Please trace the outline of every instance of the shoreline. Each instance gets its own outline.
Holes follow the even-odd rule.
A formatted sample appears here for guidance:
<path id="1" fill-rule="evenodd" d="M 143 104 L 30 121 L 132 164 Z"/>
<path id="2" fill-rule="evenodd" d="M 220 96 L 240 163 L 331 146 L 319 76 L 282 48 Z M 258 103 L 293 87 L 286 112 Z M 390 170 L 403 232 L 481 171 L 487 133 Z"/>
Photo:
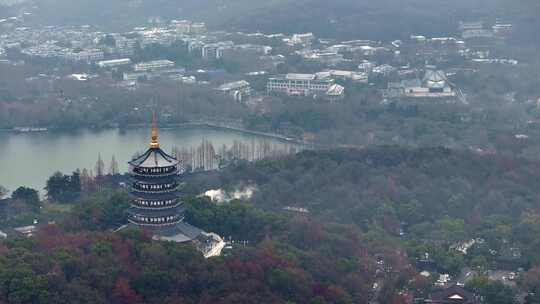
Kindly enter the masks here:
<path id="1" fill-rule="evenodd" d="M 303 141 L 297 138 L 293 138 L 280 134 L 253 130 L 222 124 L 204 121 L 196 121 L 192 122 L 165 124 L 159 126 L 162 130 L 181 128 L 200 127 L 204 127 L 212 129 L 229 131 L 252 135 L 264 137 L 273 139 L 287 143 L 299 145 L 306 145 Z M 14 128 L 0 128 L 0 133 L 27 134 L 39 134 L 48 133 L 51 131 L 67 131 L 71 132 L 75 131 L 90 130 L 96 131 L 105 130 L 125 130 L 128 128 L 141 128 L 150 126 L 150 124 L 139 123 L 141 124 L 131 124 L 124 126 L 112 126 L 100 128 L 83 127 L 74 129 L 66 128 L 45 128 L 46 130 L 22 132 L 17 130 Z"/>

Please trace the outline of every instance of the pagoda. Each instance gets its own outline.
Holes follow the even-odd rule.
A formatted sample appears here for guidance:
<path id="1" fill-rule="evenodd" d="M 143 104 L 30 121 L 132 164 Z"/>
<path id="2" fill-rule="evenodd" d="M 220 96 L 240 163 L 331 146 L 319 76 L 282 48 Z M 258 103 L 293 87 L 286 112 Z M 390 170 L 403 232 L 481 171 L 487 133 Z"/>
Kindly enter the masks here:
<path id="1" fill-rule="evenodd" d="M 177 158 L 166 153 L 161 149 L 158 140 L 158 133 L 156 119 L 154 113 L 152 125 L 150 146 L 146 152 L 130 161 L 129 171 L 131 178 L 131 193 L 132 199 L 128 214 L 129 226 L 138 227 L 151 232 L 156 239 L 184 242 L 192 241 L 201 235 L 201 230 L 184 222 L 184 214 L 185 208 L 179 188 L 179 162 Z"/>

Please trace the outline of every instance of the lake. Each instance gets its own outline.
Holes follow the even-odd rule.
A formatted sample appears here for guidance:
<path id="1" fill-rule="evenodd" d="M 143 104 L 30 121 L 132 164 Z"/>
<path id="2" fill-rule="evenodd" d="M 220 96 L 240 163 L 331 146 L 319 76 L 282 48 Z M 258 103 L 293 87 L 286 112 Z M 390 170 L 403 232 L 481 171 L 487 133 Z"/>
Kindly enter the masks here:
<path id="1" fill-rule="evenodd" d="M 78 168 L 94 169 L 99 153 L 105 162 L 107 169 L 113 154 L 117 161 L 121 172 L 125 172 L 128 167 L 127 162 L 137 153 L 145 152 L 150 141 L 150 128 L 131 128 L 126 130 L 112 129 L 97 131 L 92 130 L 66 131 L 56 131 L 29 133 L 0 132 L 0 184 L 12 191 L 21 186 L 31 187 L 40 190 L 44 187 L 47 179 L 55 172 L 71 173 Z M 277 146 L 282 145 L 285 150 L 290 144 L 277 139 L 228 130 L 203 127 L 181 127 L 172 129 L 160 129 L 159 134 L 159 139 L 162 149 L 169 154 L 174 146 L 187 148 L 199 146 L 204 138 L 218 148 L 224 145 L 231 146 L 235 141 L 249 143 L 263 139 L 273 145 Z"/>

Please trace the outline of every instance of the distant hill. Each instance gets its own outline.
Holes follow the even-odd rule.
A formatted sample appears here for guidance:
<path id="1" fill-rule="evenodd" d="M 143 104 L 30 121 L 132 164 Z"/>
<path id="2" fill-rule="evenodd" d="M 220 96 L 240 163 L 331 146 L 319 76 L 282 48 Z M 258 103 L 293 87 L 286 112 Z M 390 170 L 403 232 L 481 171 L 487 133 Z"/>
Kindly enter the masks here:
<path id="1" fill-rule="evenodd" d="M 446 35 L 456 33 L 459 21 L 480 19 L 493 22 L 498 19 L 516 23 L 523 40 L 540 28 L 540 24 L 534 13 L 540 10 L 538 1 L 532 0 L 457 0 L 453 1 L 433 0 L 380 0 L 376 1 L 366 0 L 270 0 L 266 1 L 242 0 L 119 0 L 112 1 L 102 0 L 87 1 L 59 0 L 29 0 L 37 15 L 37 22 L 51 24 L 97 24 L 116 29 L 127 29 L 146 21 L 151 17 L 159 16 L 165 21 L 177 18 L 184 18 L 207 22 L 211 28 L 253 32 L 258 31 L 269 33 L 313 32 L 322 37 L 349 39 L 397 39 L 420 33 L 431 36 Z M 20 0 L 2 0 L 11 2 Z"/>

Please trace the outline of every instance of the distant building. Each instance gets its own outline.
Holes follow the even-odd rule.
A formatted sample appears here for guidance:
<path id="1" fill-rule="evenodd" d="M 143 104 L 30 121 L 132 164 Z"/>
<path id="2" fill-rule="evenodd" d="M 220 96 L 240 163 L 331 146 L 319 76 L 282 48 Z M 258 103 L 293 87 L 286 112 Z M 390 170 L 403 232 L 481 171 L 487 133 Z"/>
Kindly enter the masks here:
<path id="1" fill-rule="evenodd" d="M 226 50 L 231 49 L 234 45 L 235 44 L 231 41 L 226 41 L 222 42 L 214 43 L 204 45 L 201 50 L 201 54 L 202 58 L 207 59 L 219 59 L 223 56 L 223 52 Z"/>
<path id="2" fill-rule="evenodd" d="M 271 78 L 267 82 L 267 93 L 271 94 L 274 93 L 281 93 L 290 96 L 305 96 L 320 97 L 334 99 L 342 98 L 344 95 L 344 89 L 341 85 L 335 84 L 335 80 L 326 78 L 320 79 L 314 74 L 288 74 Z"/>
<path id="3" fill-rule="evenodd" d="M 306 46 L 310 46 L 315 39 L 315 37 L 313 33 L 304 33 L 302 34 L 294 34 L 288 41 L 290 45 L 296 45 L 300 44 Z"/>
<path id="4" fill-rule="evenodd" d="M 478 296 L 466 290 L 462 287 L 455 285 L 450 287 L 433 293 L 428 300 L 427 298 L 424 303 L 439 304 L 479 304 L 480 300 Z"/>
<path id="5" fill-rule="evenodd" d="M 151 71 L 159 70 L 164 69 L 170 68 L 175 66 L 175 63 L 171 61 L 167 60 L 153 60 L 155 61 L 142 62 L 134 65 L 134 71 L 138 72 Z"/>
<path id="6" fill-rule="evenodd" d="M 179 20 L 174 20 L 171 22 L 174 27 L 175 27 L 177 33 L 182 34 L 186 34 L 191 32 L 191 28 L 192 22 L 188 20 L 183 20 L 177 21 Z"/>
<path id="7" fill-rule="evenodd" d="M 325 65 L 334 66 L 346 61 L 343 55 L 337 52 L 325 51 L 321 51 L 323 52 L 310 52 L 303 55 L 304 59 L 306 60 L 315 62 L 320 63 Z"/>
<path id="8" fill-rule="evenodd" d="M 138 81 L 142 79 L 147 79 L 148 77 L 147 73 L 143 72 L 125 72 L 127 73 L 123 73 L 123 80 L 126 81 Z"/>
<path id="9" fill-rule="evenodd" d="M 203 34 L 207 32 L 207 28 L 205 23 L 193 23 L 191 26 L 190 33 L 195 34 Z"/>
<path id="10" fill-rule="evenodd" d="M 494 36 L 493 31 L 484 27 L 484 23 L 480 21 L 478 22 L 460 22 L 460 29 L 462 33 L 462 39 L 484 38 L 493 38 Z"/>
<path id="11" fill-rule="evenodd" d="M 397 68 L 393 66 L 387 64 L 383 64 L 381 65 L 372 67 L 371 72 L 371 73 L 380 75 L 385 77 L 389 76 L 393 73 L 397 71 Z"/>
<path id="12" fill-rule="evenodd" d="M 349 80 L 356 83 L 361 83 L 365 84 L 368 83 L 368 74 L 363 72 L 350 71 L 338 70 L 327 70 L 329 71 L 325 71 L 317 73 L 316 74 L 319 79 L 323 79 L 327 78 L 343 80 Z"/>
<path id="13" fill-rule="evenodd" d="M 251 94 L 251 90 L 250 83 L 244 80 L 228 83 L 226 83 L 217 88 L 218 91 L 222 92 L 231 96 L 237 101 L 241 102 L 242 101 Z"/>
<path id="14" fill-rule="evenodd" d="M 497 22 L 492 28 L 494 35 L 499 38 L 506 38 L 511 34 L 513 29 L 513 25 L 512 24 L 508 24 Z"/>
<path id="15" fill-rule="evenodd" d="M 231 49 L 234 51 L 238 51 L 249 52 L 262 55 L 269 55 L 271 52 L 273 48 L 269 46 L 253 44 L 239 44 L 241 45 L 236 45 Z"/>
<path id="16" fill-rule="evenodd" d="M 127 65 L 131 64 L 131 60 L 128 58 L 122 58 L 124 59 L 119 59 L 100 61 L 97 64 L 97 65 L 102 68 L 107 68 L 116 67 L 120 66 Z"/>
<path id="17" fill-rule="evenodd" d="M 132 56 L 135 52 L 135 48 L 138 42 L 137 39 L 130 39 L 123 37 L 117 37 L 119 38 L 115 38 L 115 47 L 112 52 L 118 54 L 116 55 L 125 56 Z"/>
<path id="18" fill-rule="evenodd" d="M 431 69 L 428 69 L 425 74 L 422 80 L 418 79 L 406 80 L 399 82 L 388 83 L 388 88 L 385 93 L 385 97 L 431 98 L 452 98 L 457 96 L 457 93 L 453 86 L 451 85 L 443 71 Z"/>
<path id="19" fill-rule="evenodd" d="M 34 225 L 29 225 L 31 226 L 26 226 L 15 228 L 14 229 L 15 232 L 21 235 L 26 237 L 30 237 L 34 235 L 37 230 L 37 227 Z"/>
<path id="20" fill-rule="evenodd" d="M 104 52 L 100 49 L 84 49 L 82 50 L 76 51 L 72 51 L 65 54 L 64 57 L 66 60 L 73 61 L 80 61 L 91 62 L 101 60 L 104 58 Z"/>

